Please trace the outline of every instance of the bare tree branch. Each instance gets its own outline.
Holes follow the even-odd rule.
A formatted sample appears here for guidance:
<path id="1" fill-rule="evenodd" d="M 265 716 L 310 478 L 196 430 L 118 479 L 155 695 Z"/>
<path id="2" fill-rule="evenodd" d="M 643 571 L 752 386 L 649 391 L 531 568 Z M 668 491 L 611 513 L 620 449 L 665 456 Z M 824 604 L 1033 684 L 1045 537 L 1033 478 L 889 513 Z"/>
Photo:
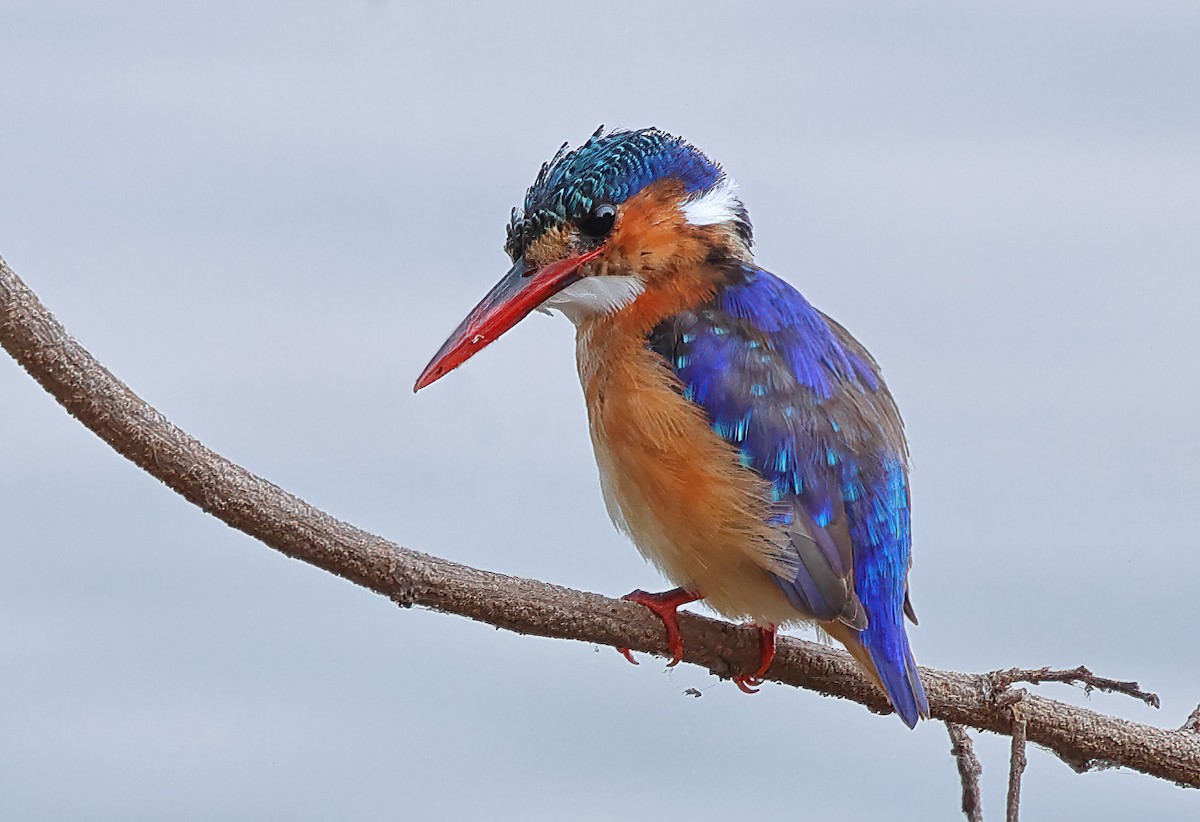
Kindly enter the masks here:
<path id="1" fill-rule="evenodd" d="M 964 727 L 955 723 L 947 722 L 946 726 L 952 742 L 951 752 L 955 757 L 962 787 L 962 796 L 961 809 L 969 822 L 982 822 L 983 816 L 979 780 L 983 771 L 982 766 L 974 752 L 972 741 Z"/>
<path id="2" fill-rule="evenodd" d="M 334 518 L 220 456 L 177 427 L 121 383 L 76 342 L 0 258 L 0 343 L 65 409 L 117 451 L 206 512 L 291 557 L 304 561 L 393 599 L 403 607 L 420 606 L 468 617 L 517 632 L 628 648 L 644 652 L 666 654 L 661 621 L 635 604 L 531 580 L 483 571 L 401 547 Z M 1200 787 L 1200 735 L 1131 722 L 1030 694 L 1021 702 L 1028 739 L 1083 767 L 1096 761 L 1116 764 L 1182 784 Z M 890 711 L 882 694 L 862 675 L 848 654 L 813 643 L 788 638 L 782 640 L 768 679 L 857 702 L 878 713 Z M 925 668 L 921 670 L 934 718 L 1002 734 L 1011 734 L 1012 713 L 990 696 L 995 689 L 987 677 Z M 721 676 L 756 668 L 759 652 L 758 631 L 691 614 L 680 614 L 685 660 Z"/>
<path id="3" fill-rule="evenodd" d="M 1026 751 L 1027 727 L 1022 705 L 1024 701 L 1018 700 L 1011 707 L 1013 722 L 1010 755 L 1010 765 L 1006 812 L 1006 822 L 1019 822 L 1019 807 L 1022 776 L 1027 764 Z"/>

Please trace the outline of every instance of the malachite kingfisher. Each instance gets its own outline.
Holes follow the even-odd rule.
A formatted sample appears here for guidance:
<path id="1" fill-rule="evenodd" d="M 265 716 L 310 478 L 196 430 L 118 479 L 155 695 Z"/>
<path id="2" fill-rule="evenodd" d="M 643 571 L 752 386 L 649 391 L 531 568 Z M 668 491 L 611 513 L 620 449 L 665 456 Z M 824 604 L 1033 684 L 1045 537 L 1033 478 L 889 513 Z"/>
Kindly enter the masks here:
<path id="1" fill-rule="evenodd" d="M 764 641 L 759 670 L 733 678 L 745 691 L 758 684 L 772 660 L 776 627 L 811 622 L 845 645 L 909 727 L 930 713 L 903 619 L 916 620 L 907 592 L 911 556 L 908 452 L 901 417 L 874 358 L 845 328 L 812 306 L 794 287 L 756 264 L 752 251 L 753 228 L 736 186 L 723 169 L 690 143 L 655 128 L 606 132 L 602 127 L 574 151 L 564 146 L 542 168 L 509 222 L 505 247 L 513 266 L 454 331 L 418 378 L 414 391 L 427 386 L 480 351 L 533 311 L 559 311 L 575 324 L 578 365 L 604 500 L 613 522 L 677 588 L 659 595 L 637 590 L 625 597 L 653 609 L 664 621 L 674 665 L 683 653 L 675 609 L 700 598 L 727 618 L 752 620 Z"/>

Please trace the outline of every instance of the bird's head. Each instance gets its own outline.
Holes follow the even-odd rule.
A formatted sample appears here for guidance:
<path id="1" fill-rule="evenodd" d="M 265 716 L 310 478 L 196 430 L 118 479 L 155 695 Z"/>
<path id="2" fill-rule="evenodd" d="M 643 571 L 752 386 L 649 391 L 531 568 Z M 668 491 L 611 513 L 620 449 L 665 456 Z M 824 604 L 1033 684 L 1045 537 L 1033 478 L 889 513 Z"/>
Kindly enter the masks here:
<path id="1" fill-rule="evenodd" d="M 635 131 L 596 132 L 585 144 L 569 152 L 565 144 L 552 160 L 544 164 L 525 197 L 523 210 L 513 209 L 505 247 L 514 265 L 451 335 L 418 378 L 414 391 L 430 384 L 471 357 L 536 309 L 558 309 L 577 324 L 643 306 L 643 314 L 656 320 L 707 295 L 730 262 L 749 259 L 752 238 L 750 222 L 733 183 L 716 163 L 682 139 L 652 128 Z"/>

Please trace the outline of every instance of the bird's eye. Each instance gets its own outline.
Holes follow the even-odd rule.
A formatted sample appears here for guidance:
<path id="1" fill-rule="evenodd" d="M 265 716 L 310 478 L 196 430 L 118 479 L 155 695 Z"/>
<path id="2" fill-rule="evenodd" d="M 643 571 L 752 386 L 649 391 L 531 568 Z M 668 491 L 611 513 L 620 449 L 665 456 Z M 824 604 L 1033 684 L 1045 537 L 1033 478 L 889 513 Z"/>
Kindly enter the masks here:
<path id="1" fill-rule="evenodd" d="M 579 222 L 579 228 L 582 234 L 593 239 L 599 239 L 607 236 L 612 229 L 616 218 L 616 208 L 609 204 L 600 204 L 593 208 L 590 213 Z"/>

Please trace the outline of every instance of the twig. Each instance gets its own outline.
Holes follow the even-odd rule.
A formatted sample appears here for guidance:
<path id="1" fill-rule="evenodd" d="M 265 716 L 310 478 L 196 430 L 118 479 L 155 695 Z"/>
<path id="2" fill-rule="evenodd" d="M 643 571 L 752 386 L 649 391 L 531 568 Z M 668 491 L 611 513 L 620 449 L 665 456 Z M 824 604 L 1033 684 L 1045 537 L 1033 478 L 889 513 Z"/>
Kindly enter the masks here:
<path id="1" fill-rule="evenodd" d="M 1198 705 L 1191 713 L 1179 730 L 1183 731 L 1200 734 L 1200 705 Z"/>
<path id="2" fill-rule="evenodd" d="M 338 520 L 215 453 L 170 422 L 118 380 L 75 341 L 0 258 L 0 343 L 65 409 L 117 451 L 206 512 L 291 557 L 302 560 L 383 595 L 404 606 L 422 606 L 471 618 L 517 632 L 667 654 L 660 620 L 636 604 L 527 579 L 484 571 L 405 548 Z M 1183 784 L 1200 787 L 1200 743 L 1195 734 L 1136 723 L 1033 695 L 1022 702 L 1029 740 L 1075 762 L 1107 761 Z M 783 639 L 767 679 L 855 701 L 876 712 L 888 712 L 886 700 L 845 653 L 811 642 Z M 1012 714 L 987 696 L 979 685 L 984 676 L 925 668 L 920 670 L 934 718 L 1004 734 L 1011 733 Z M 680 614 L 685 660 L 722 676 L 756 667 L 760 649 L 758 631 L 692 614 Z"/>
<path id="3" fill-rule="evenodd" d="M 955 758 L 962 787 L 961 809 L 969 822 L 982 822 L 983 816 L 979 780 L 982 774 L 982 766 L 974 752 L 972 742 L 965 728 L 957 723 L 947 722 L 946 726 L 952 742 L 951 751 Z"/>
<path id="4" fill-rule="evenodd" d="M 1027 764 L 1026 751 L 1026 722 L 1022 708 L 1022 701 L 1019 700 L 1011 706 L 1013 720 L 1010 756 L 1010 767 L 1006 811 L 1006 822 L 1019 822 L 1019 807 L 1022 776 Z"/>
<path id="5" fill-rule="evenodd" d="M 992 686 L 998 694 L 1017 682 L 1040 684 L 1046 682 L 1058 682 L 1079 685 L 1088 695 L 1094 690 L 1108 692 L 1121 693 L 1140 700 L 1153 708 L 1160 708 L 1160 699 L 1156 694 L 1143 691 L 1136 681 L 1121 681 L 1098 676 L 1084 666 L 1079 666 L 1073 669 L 1053 669 L 1046 667 L 1035 669 L 1019 669 L 1015 668 L 990 672 L 988 676 Z"/>

